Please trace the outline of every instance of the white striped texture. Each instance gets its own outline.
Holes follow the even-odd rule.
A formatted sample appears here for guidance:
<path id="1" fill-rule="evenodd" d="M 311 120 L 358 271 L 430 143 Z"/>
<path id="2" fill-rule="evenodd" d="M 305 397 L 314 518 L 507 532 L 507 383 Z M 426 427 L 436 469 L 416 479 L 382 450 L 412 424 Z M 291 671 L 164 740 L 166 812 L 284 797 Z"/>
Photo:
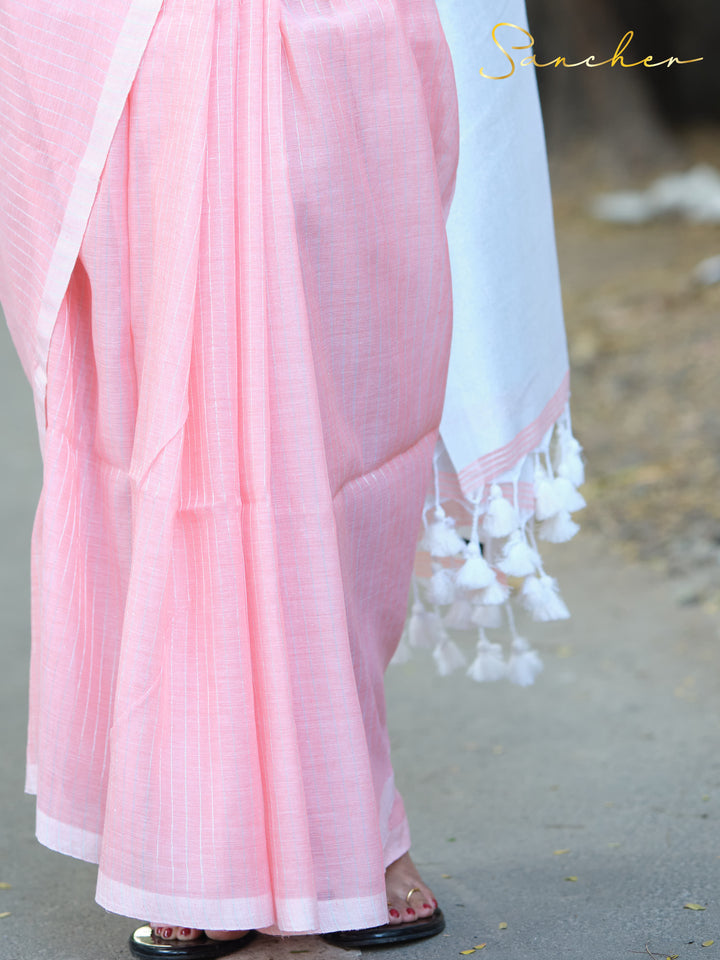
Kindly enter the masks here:
<path id="1" fill-rule="evenodd" d="M 28 245 L 23 257 L 3 248 L 0 295 L 28 376 L 43 370 L 43 336 L 47 341 L 47 421 L 40 423 L 45 479 L 33 533 L 33 621 L 28 789 L 37 793 L 39 838 L 54 849 L 99 862 L 98 902 L 117 913 L 201 928 L 260 928 L 292 933 L 369 926 L 387 919 L 383 867 L 409 848 L 409 832 L 390 761 L 381 678 L 401 634 L 422 508 L 442 411 L 451 336 L 451 286 L 445 222 L 452 196 L 458 149 L 457 103 L 451 58 L 432 0 L 164 0 L 125 97 L 118 79 L 104 101 L 123 5 L 104 18 L 104 43 L 64 80 L 53 48 L 77 45 L 63 4 L 1 1 L 2 39 L 22 34 L 32 54 L 10 69 L 19 105 L 35 96 L 48 113 L 37 138 L 19 133 L 14 162 L 5 137 L 3 160 L 21 183 L 14 235 Z M 22 145 L 50 141 L 48 175 L 68 176 L 68 189 L 33 193 Z M 94 109 L 121 110 L 105 157 L 99 134 L 94 148 L 61 157 L 64 132 L 92 143 Z M 64 291 L 57 316 L 42 333 L 42 288 Z M 76 187 L 81 156 L 98 175 L 98 195 Z M 14 31 L 8 17 L 22 8 L 40 32 Z M 126 4 L 141 23 L 152 4 Z"/>

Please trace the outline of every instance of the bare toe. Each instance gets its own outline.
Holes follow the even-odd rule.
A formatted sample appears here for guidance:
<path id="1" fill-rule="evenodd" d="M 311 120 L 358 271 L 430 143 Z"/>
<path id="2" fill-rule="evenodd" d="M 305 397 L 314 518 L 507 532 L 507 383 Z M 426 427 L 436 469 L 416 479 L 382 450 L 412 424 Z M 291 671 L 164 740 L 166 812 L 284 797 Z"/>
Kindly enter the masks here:
<path id="1" fill-rule="evenodd" d="M 399 924 L 403 922 L 403 918 L 402 913 L 404 909 L 404 905 L 398 904 L 394 901 L 388 900 L 388 922 L 391 924 Z"/>
<path id="2" fill-rule="evenodd" d="M 244 935 L 247 931 L 234 931 L 212 930 L 203 931 L 199 929 L 178 927 L 171 927 L 164 924 L 151 924 L 152 929 L 157 937 L 164 940 L 174 940 L 185 941 L 195 939 L 201 936 L 204 932 L 207 937 L 215 940 L 224 941 L 238 939 Z"/>
<path id="3" fill-rule="evenodd" d="M 195 939 L 201 935 L 202 931 L 198 929 L 179 927 L 173 927 L 163 924 L 151 924 L 153 931 L 158 938 L 165 940 L 176 940 L 185 941 Z"/>
<path id="4" fill-rule="evenodd" d="M 389 924 L 405 923 L 431 916 L 437 907 L 437 902 L 431 890 L 423 881 L 409 854 L 407 853 L 386 868 L 386 887 L 389 912 Z"/>
<path id="5" fill-rule="evenodd" d="M 412 888 L 412 893 L 406 899 L 409 907 L 415 910 L 417 917 L 420 918 L 431 916 L 434 912 L 437 906 L 437 902 L 432 894 L 424 884 L 419 887 Z"/>

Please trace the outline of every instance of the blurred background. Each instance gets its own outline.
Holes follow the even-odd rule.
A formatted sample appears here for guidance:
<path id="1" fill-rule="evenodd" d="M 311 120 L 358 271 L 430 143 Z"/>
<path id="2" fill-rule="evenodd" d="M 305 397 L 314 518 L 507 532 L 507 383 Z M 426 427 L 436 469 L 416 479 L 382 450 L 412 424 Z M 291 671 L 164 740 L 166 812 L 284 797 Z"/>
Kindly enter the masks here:
<path id="1" fill-rule="evenodd" d="M 720 233 L 720 75 L 715 58 L 720 31 L 720 5 L 710 0 L 656 0 L 651 4 L 636 0 L 527 0 L 528 16 L 538 62 L 545 63 L 563 55 L 570 64 L 594 54 L 599 61 L 611 58 L 626 31 L 635 31 L 624 57 L 631 64 L 651 54 L 654 60 L 704 58 L 702 62 L 668 67 L 541 68 L 537 71 L 549 149 L 561 275 L 571 358 L 574 428 L 587 453 L 589 507 L 581 516 L 582 527 L 605 535 L 609 551 L 622 553 L 625 560 L 643 560 L 674 580 L 678 603 L 699 606 L 713 618 L 720 613 Z"/>

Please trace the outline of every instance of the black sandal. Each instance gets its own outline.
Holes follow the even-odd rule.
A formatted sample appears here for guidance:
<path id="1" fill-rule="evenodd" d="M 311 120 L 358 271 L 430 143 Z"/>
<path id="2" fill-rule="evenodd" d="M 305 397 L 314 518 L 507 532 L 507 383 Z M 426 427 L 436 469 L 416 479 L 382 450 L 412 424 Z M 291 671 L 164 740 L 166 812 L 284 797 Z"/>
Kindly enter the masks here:
<path id="1" fill-rule="evenodd" d="M 340 931 L 323 934 L 322 938 L 329 943 L 349 949 L 360 948 L 383 947 L 403 944 L 437 935 L 445 929 L 445 921 L 441 909 L 437 907 L 431 916 L 399 924 L 388 924 L 360 930 Z"/>
<path id="2" fill-rule="evenodd" d="M 204 935 L 192 940 L 183 941 L 177 940 L 166 940 L 156 937 L 150 925 L 143 925 L 135 930 L 129 940 L 129 949 L 136 957 L 147 958 L 157 958 L 157 960 L 203 960 L 221 957 L 241 949 L 251 943 L 257 935 L 257 931 L 253 930 L 236 939 L 224 941 L 214 940 Z"/>

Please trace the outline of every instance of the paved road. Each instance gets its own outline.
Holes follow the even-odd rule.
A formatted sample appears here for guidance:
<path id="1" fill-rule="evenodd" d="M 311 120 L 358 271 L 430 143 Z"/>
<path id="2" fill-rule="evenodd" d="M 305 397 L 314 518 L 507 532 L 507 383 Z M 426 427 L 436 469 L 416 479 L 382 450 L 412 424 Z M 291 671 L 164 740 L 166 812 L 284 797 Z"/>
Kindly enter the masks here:
<path id="1" fill-rule="evenodd" d="M 559 578 L 574 619 L 559 625 L 533 625 L 532 634 L 545 652 L 546 669 L 533 688 L 473 684 L 461 676 L 438 680 L 426 660 L 391 669 L 388 684 L 397 773 L 414 829 L 414 853 L 449 918 L 446 935 L 394 953 L 412 960 L 458 957 L 461 951 L 485 942 L 477 960 L 634 960 L 648 948 L 659 957 L 720 956 L 720 910 L 718 905 L 720 786 L 720 652 L 716 627 L 700 610 L 676 603 L 682 588 L 645 569 L 624 567 L 611 557 L 602 542 L 583 535 L 546 555 L 548 566 Z M 0 960 L 114 960 L 128 956 L 124 943 L 135 921 L 105 913 L 93 901 L 95 868 L 43 849 L 33 836 L 34 800 L 23 793 L 29 618 L 29 537 L 40 484 L 40 461 L 30 392 L 3 327 L 0 331 L 0 530 L 0 612 L 4 650 L 0 675 L 0 879 L 13 887 L 0 892 L 0 944 Z M 265 940 L 244 953 L 247 958 L 291 958 L 290 950 L 309 949 L 309 956 L 345 956 L 313 939 Z M 707 907 L 701 912 L 683 908 L 686 901 Z"/>

